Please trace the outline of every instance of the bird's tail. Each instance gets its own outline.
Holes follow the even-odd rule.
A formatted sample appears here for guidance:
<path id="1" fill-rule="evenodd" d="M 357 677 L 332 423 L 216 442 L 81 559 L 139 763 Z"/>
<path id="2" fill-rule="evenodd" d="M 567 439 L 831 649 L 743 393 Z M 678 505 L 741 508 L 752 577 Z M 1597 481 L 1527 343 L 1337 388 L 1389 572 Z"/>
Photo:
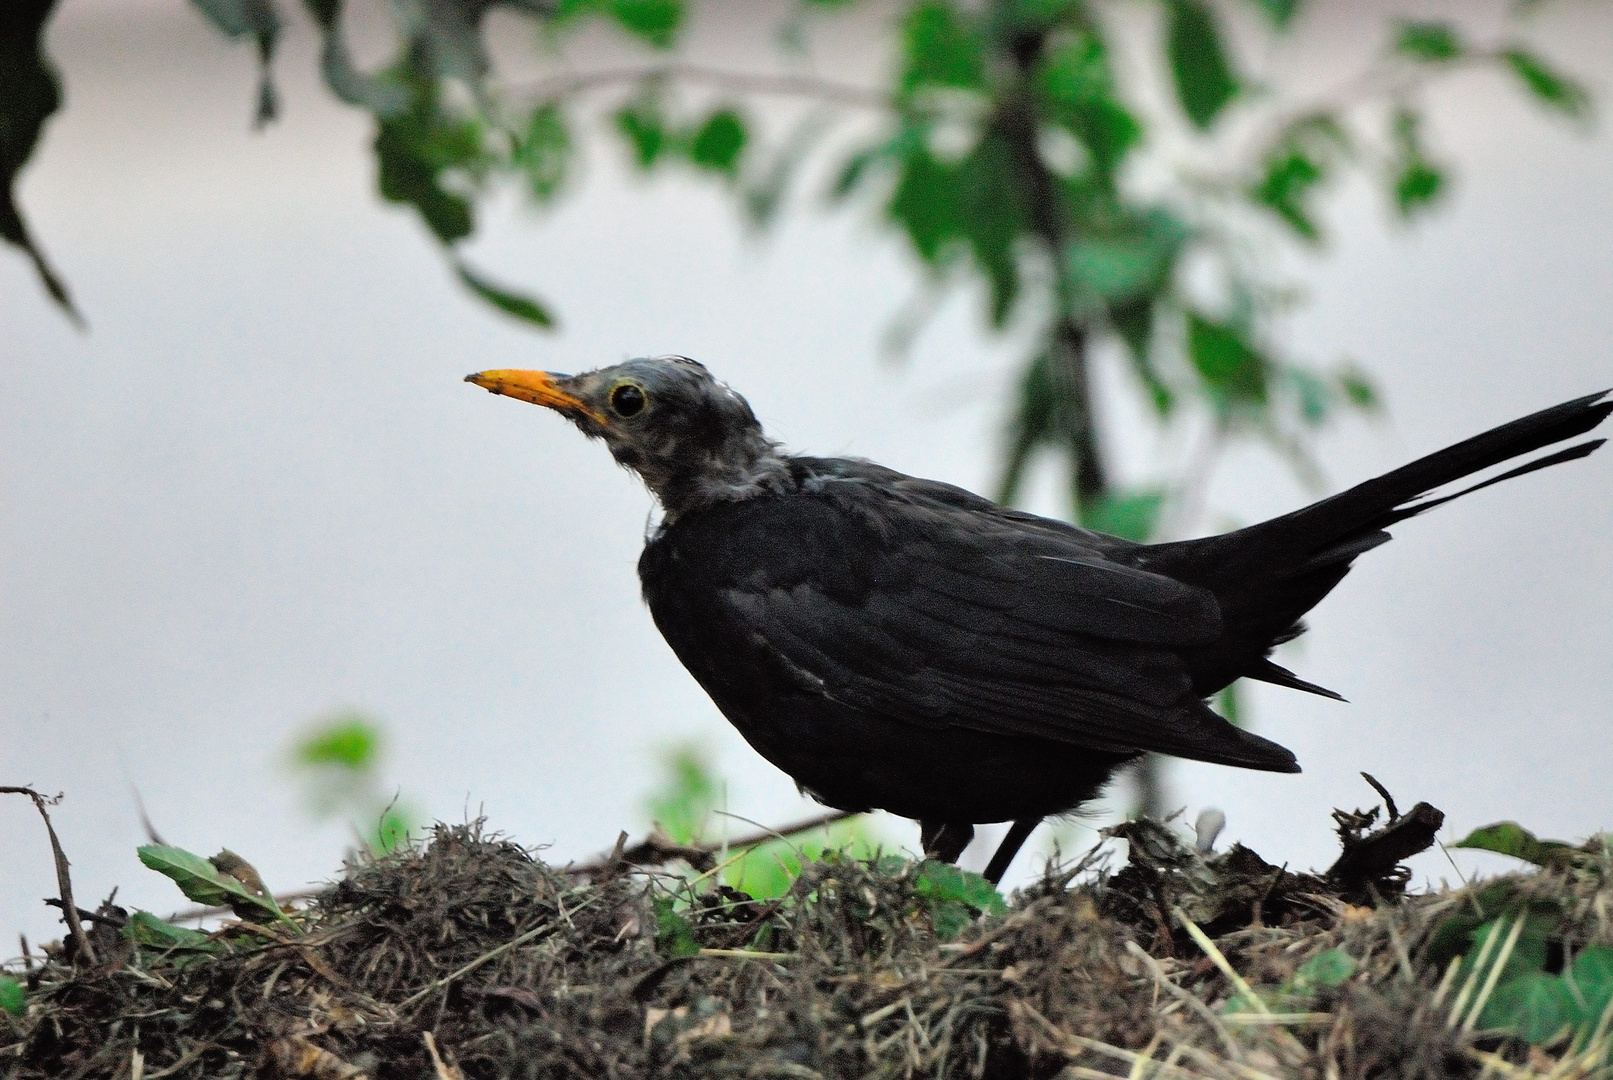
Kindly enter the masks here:
<path id="1" fill-rule="evenodd" d="M 1308 683 L 1265 658 L 1273 646 L 1302 632 L 1301 617 L 1342 579 L 1356 556 L 1389 540 L 1388 526 L 1479 489 L 1550 466 L 1588 456 L 1607 440 L 1592 439 L 1546 454 L 1457 491 L 1442 494 L 1437 490 L 1484 470 L 1589 432 L 1613 412 L 1613 391 L 1603 391 L 1545 409 L 1456 444 L 1287 515 L 1223 535 L 1147 548 L 1145 566 L 1214 591 L 1221 604 L 1226 632 L 1222 640 L 1192 659 L 1196 689 L 1207 694 L 1243 676 L 1337 697 L 1332 692 Z"/>

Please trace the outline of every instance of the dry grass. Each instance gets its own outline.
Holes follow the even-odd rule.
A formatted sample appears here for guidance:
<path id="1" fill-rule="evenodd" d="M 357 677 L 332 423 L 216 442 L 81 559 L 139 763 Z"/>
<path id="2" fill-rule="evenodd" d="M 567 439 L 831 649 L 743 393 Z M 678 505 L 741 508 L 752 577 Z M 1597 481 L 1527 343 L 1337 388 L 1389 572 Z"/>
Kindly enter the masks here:
<path id="1" fill-rule="evenodd" d="M 1499 972 L 1528 911 L 1551 910 L 1563 942 L 1613 943 L 1606 859 L 1437 894 L 1405 896 L 1394 873 L 1346 885 L 1325 876 L 1288 874 L 1244 848 L 1204 857 L 1164 825 L 1126 825 L 1132 860 L 1114 874 L 1089 864 L 1058 868 L 1013 898 L 1006 915 L 980 917 L 955 941 L 941 940 L 937 901 L 921 887 L 922 864 L 828 860 L 810 865 L 786 898 L 766 903 L 715 885 L 716 873 L 675 878 L 612 865 L 584 877 L 547 867 L 522 848 L 473 826 L 441 827 L 422 848 L 358 864 L 293 916 L 305 932 L 233 923 L 214 933 L 212 951 L 136 947 L 116 931 L 111 908 L 91 932 L 99 962 L 68 965 L 63 954 L 26 972 L 30 1007 L 21 1019 L 0 1012 L 0 1076 L 15 1078 L 289 1077 L 464 1080 L 497 1077 L 1061 1077 L 1158 1077 L 1162 1080 L 1405 1077 L 1573 1078 L 1610 1075 L 1608 1016 L 1596 1030 L 1532 1047 L 1475 1026 L 1495 982 L 1483 965 L 1451 963 L 1469 944 L 1455 930 L 1506 909 L 1521 913 L 1487 941 Z M 1317 981 L 1305 973 L 1344 955 L 1348 969 Z"/>

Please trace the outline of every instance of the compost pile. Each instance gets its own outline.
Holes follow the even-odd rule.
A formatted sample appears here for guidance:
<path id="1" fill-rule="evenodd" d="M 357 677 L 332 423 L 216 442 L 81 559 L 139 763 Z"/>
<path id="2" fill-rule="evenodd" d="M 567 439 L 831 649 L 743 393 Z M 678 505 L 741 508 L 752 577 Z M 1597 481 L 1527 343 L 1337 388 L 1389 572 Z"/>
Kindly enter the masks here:
<path id="1" fill-rule="evenodd" d="M 1607 1074 L 1613 972 L 1608 849 L 1600 839 L 1582 847 L 1535 842 L 1536 870 L 1442 893 L 1405 895 L 1404 852 L 1431 843 L 1439 812 L 1423 806 L 1386 824 L 1373 812 L 1336 815 L 1345 854 L 1328 873 L 1294 874 L 1237 845 L 1220 854 L 1200 850 L 1180 825 L 1134 822 L 1115 830 L 1128 844 L 1124 863 L 1060 865 L 1004 903 L 983 879 L 931 862 L 829 858 L 808 864 L 785 896 L 763 901 L 719 885 L 716 871 L 636 866 L 620 857 L 584 872 L 551 866 L 476 824 L 437 828 L 427 843 L 387 856 L 353 861 L 342 878 L 282 920 L 238 918 L 209 933 L 181 933 L 108 905 L 88 923 L 94 964 L 72 942 L 9 972 L 26 988 L 21 1016 L 0 1010 L 0 1076 L 15 1078 L 287 1077 L 464 1080 L 498 1077 L 1157 1077 L 1241 1080 L 1288 1077 L 1564 1077 Z"/>

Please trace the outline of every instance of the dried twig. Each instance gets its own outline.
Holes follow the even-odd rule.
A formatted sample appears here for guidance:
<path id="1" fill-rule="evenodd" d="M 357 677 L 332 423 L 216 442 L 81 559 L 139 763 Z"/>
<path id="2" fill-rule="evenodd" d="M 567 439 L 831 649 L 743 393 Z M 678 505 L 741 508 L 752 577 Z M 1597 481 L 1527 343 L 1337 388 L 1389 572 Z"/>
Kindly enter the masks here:
<path id="1" fill-rule="evenodd" d="M 56 834 L 46 807 L 61 798 L 49 799 L 31 787 L 2 786 L 0 794 L 18 794 L 27 796 L 33 801 L 46 826 L 53 853 L 62 910 L 79 955 L 90 965 L 98 964 L 98 957 L 83 927 L 73 896 L 68 860 Z"/>

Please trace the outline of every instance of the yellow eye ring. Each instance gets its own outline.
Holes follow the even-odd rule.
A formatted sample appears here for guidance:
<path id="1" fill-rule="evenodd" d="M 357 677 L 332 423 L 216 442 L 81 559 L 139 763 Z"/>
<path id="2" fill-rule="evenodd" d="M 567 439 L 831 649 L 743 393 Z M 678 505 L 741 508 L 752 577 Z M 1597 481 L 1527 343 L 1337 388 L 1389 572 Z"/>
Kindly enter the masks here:
<path id="1" fill-rule="evenodd" d="M 609 399 L 612 410 L 619 416 L 626 418 L 632 417 L 643 411 L 648 402 L 647 395 L 639 385 L 628 381 L 617 385 L 611 392 Z"/>

